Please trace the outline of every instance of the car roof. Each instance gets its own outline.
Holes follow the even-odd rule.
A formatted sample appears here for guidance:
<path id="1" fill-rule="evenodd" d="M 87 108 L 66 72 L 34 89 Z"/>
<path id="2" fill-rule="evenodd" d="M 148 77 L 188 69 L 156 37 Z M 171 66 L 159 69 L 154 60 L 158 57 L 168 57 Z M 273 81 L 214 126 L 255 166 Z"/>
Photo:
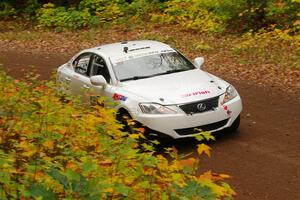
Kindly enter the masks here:
<path id="1" fill-rule="evenodd" d="M 110 44 L 103 45 L 86 50 L 88 51 L 92 51 L 96 53 L 100 53 L 105 55 L 109 57 L 119 57 L 126 56 L 137 53 L 144 53 L 156 51 L 169 50 L 173 50 L 170 46 L 161 42 L 150 40 L 138 40 L 134 41 L 131 41 L 121 42 Z"/>

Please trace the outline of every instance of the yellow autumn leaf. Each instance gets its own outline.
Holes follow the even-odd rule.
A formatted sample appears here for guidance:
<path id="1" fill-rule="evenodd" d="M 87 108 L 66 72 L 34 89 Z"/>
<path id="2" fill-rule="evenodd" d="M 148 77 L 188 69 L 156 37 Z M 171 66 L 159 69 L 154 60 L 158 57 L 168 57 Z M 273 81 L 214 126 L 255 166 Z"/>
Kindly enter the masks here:
<path id="1" fill-rule="evenodd" d="M 29 141 L 23 140 L 25 141 L 21 141 L 19 144 L 19 147 L 25 149 L 27 149 L 29 145 L 28 142 Z"/>
<path id="2" fill-rule="evenodd" d="M 219 175 L 222 179 L 226 179 L 232 177 L 230 175 L 226 174 L 219 174 Z"/>
<path id="3" fill-rule="evenodd" d="M 33 149 L 27 149 L 26 151 L 21 154 L 24 156 L 29 157 L 36 153 L 37 152 Z"/>
<path id="4" fill-rule="evenodd" d="M 197 151 L 200 156 L 203 152 L 204 153 L 210 158 L 211 156 L 211 148 L 207 145 L 203 144 L 199 144 L 197 150 Z"/>
<path id="5" fill-rule="evenodd" d="M 136 123 L 132 120 L 127 120 L 127 124 L 130 126 L 134 126 Z"/>
<path id="6" fill-rule="evenodd" d="M 112 193 L 114 191 L 113 188 L 108 188 L 104 189 L 104 192 Z"/>
<path id="7" fill-rule="evenodd" d="M 48 148 L 49 149 L 53 149 L 54 145 L 54 142 L 50 140 L 48 140 L 44 142 L 43 145 L 43 146 Z"/>
<path id="8" fill-rule="evenodd" d="M 140 136 L 140 134 L 130 134 L 129 137 L 133 139 L 138 139 Z"/>

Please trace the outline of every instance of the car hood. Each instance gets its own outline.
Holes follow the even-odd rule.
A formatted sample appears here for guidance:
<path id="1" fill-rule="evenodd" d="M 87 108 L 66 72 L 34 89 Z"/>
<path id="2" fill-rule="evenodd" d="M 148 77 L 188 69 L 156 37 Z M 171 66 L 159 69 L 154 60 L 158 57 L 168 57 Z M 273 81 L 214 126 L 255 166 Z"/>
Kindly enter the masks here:
<path id="1" fill-rule="evenodd" d="M 198 69 L 170 74 L 162 75 L 144 79 L 122 82 L 121 81 L 121 86 L 123 90 L 127 93 L 135 95 L 140 97 L 147 102 L 155 102 L 160 103 L 165 105 L 170 104 L 178 104 L 201 100 L 221 95 L 225 92 L 226 88 L 220 84 L 220 80 L 216 80 L 214 77 L 207 73 Z"/>

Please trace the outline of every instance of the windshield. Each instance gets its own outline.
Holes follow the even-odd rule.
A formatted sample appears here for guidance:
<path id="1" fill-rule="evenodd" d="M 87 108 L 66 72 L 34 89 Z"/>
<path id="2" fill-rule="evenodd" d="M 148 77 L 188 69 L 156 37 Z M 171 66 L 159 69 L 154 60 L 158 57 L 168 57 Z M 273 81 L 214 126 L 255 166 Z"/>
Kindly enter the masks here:
<path id="1" fill-rule="evenodd" d="M 114 69 L 117 79 L 121 81 L 135 80 L 143 78 L 147 78 L 159 75 L 166 74 L 195 69 L 194 65 L 183 56 L 177 52 L 172 52 L 170 53 L 163 53 L 145 56 L 116 63 L 114 66 Z"/>

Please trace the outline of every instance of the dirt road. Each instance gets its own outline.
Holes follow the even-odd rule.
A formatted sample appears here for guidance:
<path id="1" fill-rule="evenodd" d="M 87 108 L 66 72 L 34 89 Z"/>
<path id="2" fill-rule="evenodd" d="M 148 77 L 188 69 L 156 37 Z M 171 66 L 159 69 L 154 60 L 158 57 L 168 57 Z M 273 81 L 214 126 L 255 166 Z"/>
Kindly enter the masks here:
<path id="1" fill-rule="evenodd" d="M 245 83 L 245 81 L 233 82 L 229 78 L 228 80 L 234 84 L 242 96 L 244 107 L 241 120 L 241 125 L 238 132 L 234 135 L 221 137 L 215 142 L 210 144 L 213 150 L 212 159 L 202 158 L 202 164 L 201 171 L 211 170 L 220 173 L 229 173 L 233 178 L 228 181 L 238 194 L 236 199 L 245 200 L 262 200 L 266 199 L 271 200 L 300 200 L 300 90 L 293 94 L 286 93 L 284 89 L 258 86 L 254 83 Z M 13 76 L 18 78 L 22 76 L 22 70 L 35 66 L 37 70 L 42 76 L 42 78 L 49 78 L 51 71 L 64 62 L 71 56 L 64 55 L 28 54 L 14 52 L 0 52 L 0 63 L 4 64 L 6 70 Z M 195 151 L 195 143 L 189 140 L 177 141 L 176 145 L 181 152 Z"/>

